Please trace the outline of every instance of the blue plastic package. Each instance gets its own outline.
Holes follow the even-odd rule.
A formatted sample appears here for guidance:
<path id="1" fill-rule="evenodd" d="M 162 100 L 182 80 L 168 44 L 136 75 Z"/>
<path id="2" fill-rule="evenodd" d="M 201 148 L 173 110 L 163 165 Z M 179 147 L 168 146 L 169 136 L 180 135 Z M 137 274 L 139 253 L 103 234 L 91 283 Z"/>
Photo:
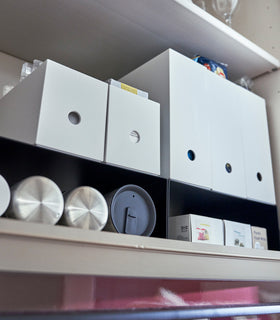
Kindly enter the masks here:
<path id="1" fill-rule="evenodd" d="M 198 55 L 194 57 L 193 60 L 201 64 L 211 71 L 222 77 L 227 79 L 227 67 L 225 64 L 216 62 L 207 58 Z"/>

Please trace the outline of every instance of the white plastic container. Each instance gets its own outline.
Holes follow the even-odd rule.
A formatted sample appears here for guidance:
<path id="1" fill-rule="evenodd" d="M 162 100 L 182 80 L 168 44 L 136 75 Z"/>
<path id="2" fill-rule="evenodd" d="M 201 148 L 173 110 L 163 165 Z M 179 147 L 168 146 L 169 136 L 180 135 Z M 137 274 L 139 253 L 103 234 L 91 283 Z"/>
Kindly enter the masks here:
<path id="1" fill-rule="evenodd" d="M 128 84 L 149 92 L 149 97 L 161 104 L 161 174 L 166 178 L 195 185 L 239 197 L 275 204 L 273 177 L 265 104 L 264 100 L 251 92 L 209 71 L 203 66 L 173 50 L 169 49 L 125 76 L 119 80 Z"/>
<path id="2" fill-rule="evenodd" d="M 160 104 L 111 85 L 109 87 L 108 112 L 107 133 L 105 161 L 112 164 L 159 175 L 160 173 Z"/>
<path id="3" fill-rule="evenodd" d="M 49 60 L 47 60 L 21 82 L 2 99 L 0 101 L 0 135 L 12 139 L 19 141 L 42 146 L 46 148 L 53 149 L 91 159 L 102 161 L 104 156 L 105 132 L 107 100 L 108 84 L 102 82 L 86 75 Z"/>

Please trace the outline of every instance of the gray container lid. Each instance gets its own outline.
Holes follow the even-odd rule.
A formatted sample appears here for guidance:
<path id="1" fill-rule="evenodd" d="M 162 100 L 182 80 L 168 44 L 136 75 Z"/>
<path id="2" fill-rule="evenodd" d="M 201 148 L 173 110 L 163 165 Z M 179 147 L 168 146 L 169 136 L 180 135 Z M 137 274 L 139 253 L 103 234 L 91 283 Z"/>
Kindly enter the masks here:
<path id="1" fill-rule="evenodd" d="M 117 231 L 121 233 L 148 236 L 153 232 L 155 226 L 156 220 L 156 212 L 154 204 L 152 199 L 146 191 L 140 187 L 135 185 L 125 185 L 119 189 L 114 195 L 110 205 L 111 217 L 113 223 Z"/>

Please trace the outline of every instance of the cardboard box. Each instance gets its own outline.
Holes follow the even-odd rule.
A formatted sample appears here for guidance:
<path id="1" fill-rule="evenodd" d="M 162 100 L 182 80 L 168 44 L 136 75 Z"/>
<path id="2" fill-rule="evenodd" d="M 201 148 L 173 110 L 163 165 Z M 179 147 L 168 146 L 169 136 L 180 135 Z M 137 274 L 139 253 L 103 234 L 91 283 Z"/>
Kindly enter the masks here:
<path id="1" fill-rule="evenodd" d="M 192 214 L 188 214 L 186 215 L 182 215 L 169 218 L 169 223 L 168 238 L 171 239 L 182 240 L 194 242 L 201 242 L 206 243 L 224 245 L 224 234 L 223 221 L 219 219 L 211 218 L 203 216 Z"/>
<path id="2" fill-rule="evenodd" d="M 225 245 L 228 246 L 234 246 L 241 247 L 252 248 L 252 244 L 251 227 L 249 224 L 244 224 L 242 223 L 225 220 L 224 219 L 225 235 Z"/>
<path id="3" fill-rule="evenodd" d="M 267 232 L 265 228 L 257 227 L 253 226 L 251 227 L 252 239 L 252 244 L 253 248 L 258 249 L 268 250 L 267 237 Z"/>

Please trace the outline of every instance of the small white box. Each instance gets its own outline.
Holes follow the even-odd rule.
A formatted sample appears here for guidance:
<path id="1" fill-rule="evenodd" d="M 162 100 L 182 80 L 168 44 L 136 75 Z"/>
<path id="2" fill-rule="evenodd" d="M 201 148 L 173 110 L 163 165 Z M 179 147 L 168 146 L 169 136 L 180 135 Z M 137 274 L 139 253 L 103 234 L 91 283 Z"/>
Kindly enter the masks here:
<path id="1" fill-rule="evenodd" d="M 0 135 L 4 137 L 31 144 L 39 145 L 45 147 L 88 158 L 102 161 L 104 156 L 106 116 L 107 104 L 108 84 L 59 64 L 47 59 L 40 67 L 22 81 L 12 90 L 0 100 Z"/>
<path id="2" fill-rule="evenodd" d="M 160 105 L 157 103 L 114 86 L 110 85 L 109 87 L 108 110 L 107 131 L 106 146 L 105 161 L 109 163 L 134 169 L 159 175 L 160 173 Z"/>
<path id="3" fill-rule="evenodd" d="M 169 217 L 168 232 L 168 239 L 182 240 L 194 242 L 206 243 L 213 244 L 224 245 L 224 234 L 223 221 L 219 219 L 211 218 L 203 216 L 192 214 L 187 214 L 173 217 Z"/>
<path id="4" fill-rule="evenodd" d="M 252 248 L 251 225 L 247 224 L 225 220 L 224 219 L 225 235 L 225 245 L 228 246 L 234 246 L 239 247 Z"/>
<path id="5" fill-rule="evenodd" d="M 267 236 L 267 232 L 265 228 L 258 227 L 254 226 L 251 227 L 252 237 L 252 244 L 253 248 L 258 249 L 268 250 Z"/>

